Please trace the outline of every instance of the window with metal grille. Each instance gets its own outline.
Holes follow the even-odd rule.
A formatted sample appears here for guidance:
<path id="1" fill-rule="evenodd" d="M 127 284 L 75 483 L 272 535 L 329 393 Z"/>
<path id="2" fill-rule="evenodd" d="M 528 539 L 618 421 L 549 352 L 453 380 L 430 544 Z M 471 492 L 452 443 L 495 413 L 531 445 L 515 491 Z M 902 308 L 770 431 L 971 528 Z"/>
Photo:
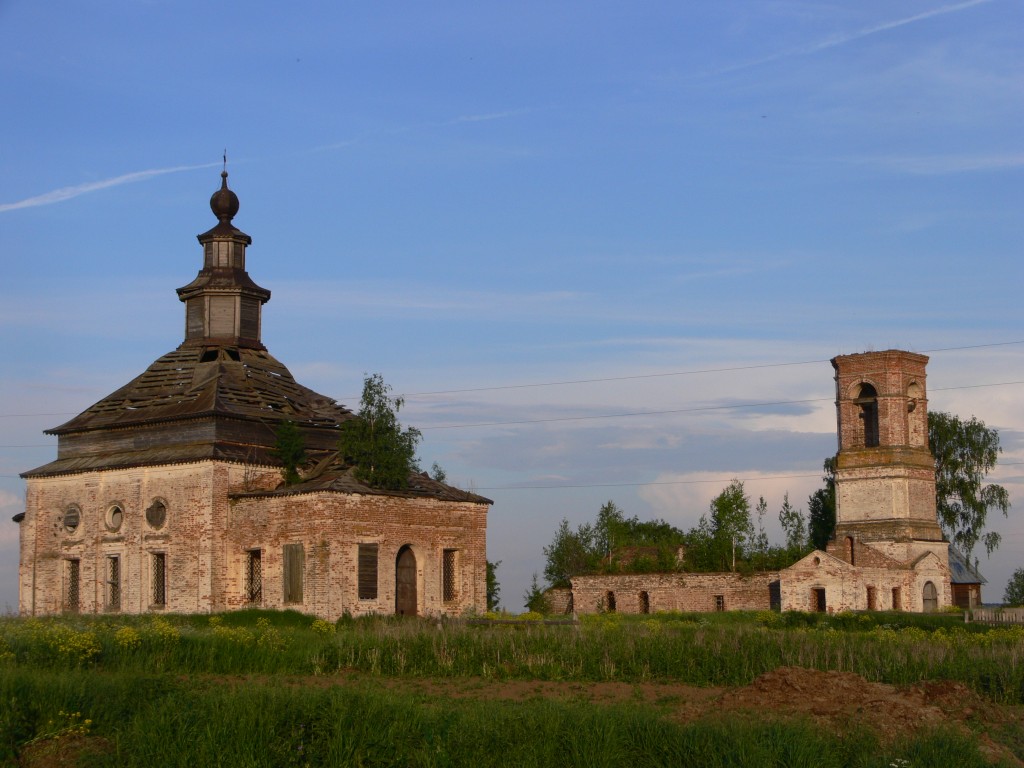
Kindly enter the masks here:
<path id="1" fill-rule="evenodd" d="M 109 611 L 119 611 L 121 607 L 121 579 L 120 558 L 117 556 L 108 556 L 106 559 L 106 609 Z"/>
<path id="2" fill-rule="evenodd" d="M 358 548 L 358 597 L 362 600 L 377 600 L 378 588 L 378 544 L 360 544 Z"/>
<path id="3" fill-rule="evenodd" d="M 715 610 L 720 612 L 725 610 L 725 599 L 724 595 L 715 595 Z"/>
<path id="4" fill-rule="evenodd" d="M 153 553 L 151 561 L 152 577 L 152 605 L 161 607 L 166 605 L 166 557 L 165 553 Z"/>
<path id="5" fill-rule="evenodd" d="M 80 559 L 71 559 L 67 561 L 67 585 L 65 601 L 65 611 L 72 613 L 78 613 L 80 610 L 80 586 L 81 582 L 80 573 Z"/>
<path id="6" fill-rule="evenodd" d="M 247 602 L 255 604 L 262 604 L 262 588 L 263 584 L 262 571 L 262 553 L 260 549 L 247 551 L 246 564 L 246 578 L 245 582 L 246 598 Z"/>
<path id="7" fill-rule="evenodd" d="M 304 548 L 302 544 L 289 544 L 283 546 L 283 598 L 285 603 L 301 603 L 303 599 L 304 565 Z"/>
<path id="8" fill-rule="evenodd" d="M 442 566 L 442 581 L 443 601 L 448 602 L 456 600 L 458 596 L 457 583 L 457 550 L 451 549 L 443 549 Z"/>

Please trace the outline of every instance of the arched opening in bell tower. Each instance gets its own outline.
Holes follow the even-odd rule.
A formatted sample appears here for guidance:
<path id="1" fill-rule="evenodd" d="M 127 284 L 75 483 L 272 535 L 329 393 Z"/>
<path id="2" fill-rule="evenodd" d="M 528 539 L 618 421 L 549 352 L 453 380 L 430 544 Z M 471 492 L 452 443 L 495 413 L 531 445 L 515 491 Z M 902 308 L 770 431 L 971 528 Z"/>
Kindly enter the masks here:
<path id="1" fill-rule="evenodd" d="M 860 409 L 859 416 L 862 421 L 863 435 L 863 443 L 865 447 L 875 447 L 879 445 L 879 421 L 877 392 L 871 384 L 862 383 L 854 402 Z"/>

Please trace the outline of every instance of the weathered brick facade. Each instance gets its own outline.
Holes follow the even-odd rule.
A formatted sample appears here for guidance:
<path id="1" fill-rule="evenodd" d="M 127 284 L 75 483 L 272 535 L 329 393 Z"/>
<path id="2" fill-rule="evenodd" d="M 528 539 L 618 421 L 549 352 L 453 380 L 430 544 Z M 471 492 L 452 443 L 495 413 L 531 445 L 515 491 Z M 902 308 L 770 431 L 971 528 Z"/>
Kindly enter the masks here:
<path id="1" fill-rule="evenodd" d="M 261 307 L 271 296 L 245 273 L 245 250 L 252 240 L 230 224 L 239 204 L 225 182 L 210 202 L 219 224 L 198 238 L 204 249 L 204 266 L 195 280 L 177 293 L 186 306 L 186 339 L 179 348 L 155 361 L 142 375 L 51 433 L 58 436 L 58 459 L 23 475 L 27 481 L 26 511 L 15 518 L 20 524 L 19 611 L 24 614 L 172 611 L 207 612 L 254 606 L 296 609 L 333 620 L 346 613 L 458 614 L 486 609 L 486 519 L 490 501 L 413 472 L 407 488 L 386 492 L 363 485 L 335 451 L 343 423 L 355 417 L 345 408 L 297 383 L 261 344 Z M 298 425 L 312 461 L 299 484 L 280 488 L 281 470 L 273 452 L 276 427 L 286 419 Z"/>

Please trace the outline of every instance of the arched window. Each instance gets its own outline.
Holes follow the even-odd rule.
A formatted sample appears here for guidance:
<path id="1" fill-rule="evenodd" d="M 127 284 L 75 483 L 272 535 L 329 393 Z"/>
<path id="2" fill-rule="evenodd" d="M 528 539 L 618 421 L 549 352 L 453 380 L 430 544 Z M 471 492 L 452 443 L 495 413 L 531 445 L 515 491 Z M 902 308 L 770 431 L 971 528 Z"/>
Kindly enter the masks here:
<path id="1" fill-rule="evenodd" d="M 64 529 L 70 534 L 74 534 L 78 529 L 81 522 L 81 513 L 79 508 L 75 505 L 71 505 L 63 512 L 62 520 Z"/>
<path id="2" fill-rule="evenodd" d="M 847 536 L 845 539 L 846 549 L 848 560 L 851 566 L 855 565 L 855 555 L 854 540 L 852 536 Z"/>
<path id="3" fill-rule="evenodd" d="M 859 415 L 863 422 L 864 447 L 874 447 L 879 445 L 879 422 L 877 392 L 871 384 L 863 383 L 860 387 L 857 398 L 853 402 L 860 407 Z"/>
<path id="4" fill-rule="evenodd" d="M 162 528 L 166 521 L 166 516 L 167 510 L 165 502 L 159 498 L 154 500 L 150 506 L 146 510 L 146 519 L 151 528 L 158 529 Z"/>
<path id="5" fill-rule="evenodd" d="M 926 612 L 933 612 L 938 610 L 938 597 L 935 585 L 930 581 L 925 583 L 923 590 L 923 610 Z"/>

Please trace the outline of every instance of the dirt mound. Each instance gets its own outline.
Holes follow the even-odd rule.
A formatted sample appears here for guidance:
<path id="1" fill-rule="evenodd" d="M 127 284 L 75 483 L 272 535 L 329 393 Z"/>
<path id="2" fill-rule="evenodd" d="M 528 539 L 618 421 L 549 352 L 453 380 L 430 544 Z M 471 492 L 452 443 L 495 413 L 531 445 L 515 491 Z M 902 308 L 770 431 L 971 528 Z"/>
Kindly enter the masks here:
<path id="1" fill-rule="evenodd" d="M 760 676 L 749 686 L 724 692 L 716 702 L 720 711 L 747 712 L 784 718 L 806 716 L 832 730 L 842 732 L 854 727 L 865 727 L 876 733 L 883 742 L 890 742 L 923 728 L 950 727 L 979 735 L 976 729 L 967 729 L 968 722 L 995 727 L 1008 718 L 1005 710 L 991 704 L 962 684 L 953 682 L 926 682 L 904 688 L 868 681 L 853 672 L 827 672 L 795 667 L 783 667 Z M 1013 755 L 981 734 L 981 748 L 991 758 L 1020 765 Z"/>
<path id="2" fill-rule="evenodd" d="M 802 668 L 786 667 L 762 675 L 749 686 L 724 693 L 719 701 L 726 709 L 744 709 L 788 715 L 806 715 L 818 721 L 840 729 L 853 720 L 895 736 L 926 726 L 935 726 L 947 721 L 947 714 L 920 688 L 901 690 L 886 684 L 869 682 L 857 674 L 844 672 L 824 672 Z M 969 690 L 960 686 L 963 695 L 973 697 Z"/>

